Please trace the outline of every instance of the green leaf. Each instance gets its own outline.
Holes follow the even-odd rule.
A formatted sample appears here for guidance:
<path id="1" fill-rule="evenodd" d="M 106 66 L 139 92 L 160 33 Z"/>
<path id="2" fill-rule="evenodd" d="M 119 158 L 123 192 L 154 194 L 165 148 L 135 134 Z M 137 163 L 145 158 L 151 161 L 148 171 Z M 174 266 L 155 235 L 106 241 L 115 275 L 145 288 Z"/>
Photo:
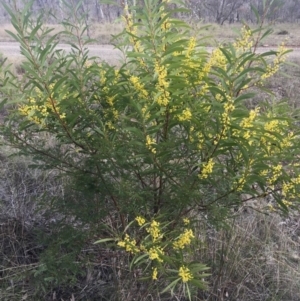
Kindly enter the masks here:
<path id="1" fill-rule="evenodd" d="M 169 284 L 166 288 L 161 291 L 161 295 L 162 294 L 174 288 L 176 285 L 181 279 L 182 278 L 179 278 L 175 280 Z"/>
<path id="2" fill-rule="evenodd" d="M 144 254 L 140 256 L 137 256 L 139 257 L 133 259 L 130 265 L 130 269 L 132 269 L 133 266 L 136 265 L 141 261 L 147 257 L 148 257 L 150 256 L 146 253 L 147 254 Z"/>
<path id="3" fill-rule="evenodd" d="M 107 242 L 112 241 L 116 241 L 116 239 L 112 238 L 103 238 L 105 239 L 101 239 L 94 242 L 94 244 L 104 243 Z"/>
<path id="4" fill-rule="evenodd" d="M 260 16 L 258 11 L 255 6 L 251 4 L 250 6 L 252 11 L 255 15 L 257 24 L 260 22 Z"/>

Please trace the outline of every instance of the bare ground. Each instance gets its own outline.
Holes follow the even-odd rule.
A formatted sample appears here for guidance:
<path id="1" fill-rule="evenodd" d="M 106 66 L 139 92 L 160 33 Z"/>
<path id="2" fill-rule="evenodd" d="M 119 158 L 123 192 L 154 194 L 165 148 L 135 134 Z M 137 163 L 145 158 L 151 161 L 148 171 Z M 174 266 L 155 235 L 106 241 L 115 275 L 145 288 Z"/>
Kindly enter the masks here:
<path id="1" fill-rule="evenodd" d="M 95 56 L 109 63 L 117 63 L 122 57 L 122 53 L 112 45 L 89 45 L 88 48 L 91 56 Z M 21 58 L 20 48 L 19 43 L 15 42 L 0 42 L 0 53 L 2 53 L 4 57 L 8 57 L 12 60 Z M 285 46 L 289 49 L 294 50 L 289 55 L 290 58 L 300 58 L 300 47 L 293 47 Z M 276 50 L 276 47 L 258 47 L 257 51 L 262 53 L 271 50 Z M 66 44 L 58 44 L 58 48 L 68 52 L 70 50 L 70 46 Z M 209 51 L 213 49 L 212 47 L 206 47 Z"/>

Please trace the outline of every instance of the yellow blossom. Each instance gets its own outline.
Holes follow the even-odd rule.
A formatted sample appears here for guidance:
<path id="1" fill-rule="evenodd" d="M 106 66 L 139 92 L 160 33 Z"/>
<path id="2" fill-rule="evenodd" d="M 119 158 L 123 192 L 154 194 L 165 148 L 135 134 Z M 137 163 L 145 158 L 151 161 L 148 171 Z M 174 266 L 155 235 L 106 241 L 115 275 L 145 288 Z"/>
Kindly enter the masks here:
<path id="1" fill-rule="evenodd" d="M 292 132 L 291 132 L 285 137 L 284 137 L 280 144 L 281 149 L 293 146 L 294 133 Z"/>
<path id="2" fill-rule="evenodd" d="M 152 280 L 157 280 L 158 278 L 157 279 L 158 273 L 156 266 L 153 270 L 152 275 Z"/>
<path id="3" fill-rule="evenodd" d="M 223 53 L 220 48 L 217 48 L 213 50 L 209 60 L 206 67 L 205 65 L 205 69 L 207 70 L 210 70 L 212 66 L 218 67 L 224 69 L 226 68 L 227 63 L 227 59 L 225 55 Z"/>
<path id="4" fill-rule="evenodd" d="M 272 170 L 273 174 L 271 178 L 269 179 L 269 183 L 271 184 L 275 184 L 275 183 L 281 175 L 282 173 L 282 166 L 283 165 L 279 164 L 276 166 L 272 167 Z"/>
<path id="5" fill-rule="evenodd" d="M 257 108 L 254 109 L 256 110 L 250 110 L 249 115 L 249 117 L 245 118 L 241 121 L 240 126 L 243 128 L 249 128 L 253 126 L 253 122 L 258 114 L 260 109 L 258 106 Z"/>
<path id="6" fill-rule="evenodd" d="M 143 217 L 139 216 L 138 215 L 135 219 L 137 222 L 139 226 L 143 226 L 144 225 L 146 221 Z"/>
<path id="7" fill-rule="evenodd" d="M 112 130 L 116 129 L 115 128 L 112 122 L 111 121 L 107 121 L 106 123 L 105 121 L 105 125 L 106 125 L 108 129 Z"/>
<path id="8" fill-rule="evenodd" d="M 212 173 L 213 169 L 214 163 L 212 158 L 210 158 L 207 163 L 204 163 L 202 169 L 201 174 L 198 176 L 203 179 L 209 178 L 208 177 L 208 175 Z"/>
<path id="9" fill-rule="evenodd" d="M 157 60 L 154 67 L 155 73 L 157 76 L 157 82 L 156 86 L 157 92 L 155 96 L 155 99 L 157 103 L 161 106 L 167 106 L 169 102 L 170 98 L 170 93 L 166 90 L 169 86 L 169 82 L 167 80 L 167 70 L 165 66 L 160 64 Z"/>
<path id="10" fill-rule="evenodd" d="M 123 247 L 125 248 L 125 244 L 126 246 L 125 241 L 119 241 L 117 244 L 118 246 Z"/>
<path id="11" fill-rule="evenodd" d="M 192 115 L 192 114 L 189 108 L 185 109 L 184 109 L 180 115 L 178 117 L 179 120 L 182 121 L 186 121 L 191 119 Z"/>
<path id="12" fill-rule="evenodd" d="M 282 202 L 286 207 L 288 207 L 292 205 L 293 203 L 290 201 L 288 201 L 284 199 Z"/>
<path id="13" fill-rule="evenodd" d="M 278 71 L 280 66 L 286 59 L 285 53 L 287 49 L 286 48 L 283 42 L 279 47 L 279 48 L 273 61 L 273 62 L 268 65 L 266 69 L 264 74 L 261 77 L 262 81 L 263 80 L 272 76 Z"/>
<path id="14" fill-rule="evenodd" d="M 183 221 L 184 225 L 189 225 L 190 224 L 190 220 L 187 218 L 183 218 Z"/>
<path id="15" fill-rule="evenodd" d="M 183 282 L 185 283 L 191 280 L 192 278 L 193 280 L 193 276 L 188 268 L 184 266 L 180 267 L 178 274 L 182 279 Z"/>
<path id="16" fill-rule="evenodd" d="M 267 175 L 269 171 L 267 170 L 263 170 L 259 172 L 259 175 L 263 177 L 267 176 Z"/>
<path id="17" fill-rule="evenodd" d="M 253 42 L 251 38 L 252 36 L 252 31 L 248 28 L 245 25 L 242 29 L 242 34 L 241 38 L 237 39 L 235 43 L 232 45 L 238 50 L 243 50 L 243 51 L 252 47 L 253 46 Z"/>
<path id="18" fill-rule="evenodd" d="M 131 76 L 129 79 L 132 84 L 136 90 L 139 94 L 141 96 L 144 98 L 147 98 L 148 97 L 148 93 L 144 86 L 145 85 L 141 83 L 138 77 L 134 76 Z"/>
<path id="19" fill-rule="evenodd" d="M 160 256 L 164 254 L 163 250 L 161 248 L 157 247 L 154 247 L 150 248 L 148 252 L 149 258 L 151 260 L 158 260 L 159 262 L 163 262 L 163 261 Z"/>
<path id="20" fill-rule="evenodd" d="M 269 210 L 272 212 L 276 211 L 276 210 L 272 204 L 268 204 Z"/>
<path id="21" fill-rule="evenodd" d="M 191 241 L 194 237 L 193 231 L 190 229 L 185 229 L 184 233 L 182 233 L 179 237 L 173 244 L 174 248 L 177 249 L 183 249 L 185 246 L 190 245 Z"/>
<path id="22" fill-rule="evenodd" d="M 67 99 L 69 93 L 64 94 L 58 99 L 54 99 L 54 95 L 53 91 L 55 84 L 53 83 L 48 86 L 50 93 L 47 90 L 47 97 L 45 101 L 45 93 L 38 88 L 34 88 L 35 97 L 29 97 L 27 103 L 21 105 L 18 109 L 21 115 L 26 116 L 28 120 L 30 120 L 37 124 L 41 125 L 45 124 L 48 116 L 52 113 L 52 116 L 58 117 L 60 119 L 66 119 L 66 113 L 60 113 L 59 101 Z"/>
<path id="23" fill-rule="evenodd" d="M 189 41 L 188 47 L 186 52 L 186 56 L 188 59 L 194 50 L 196 45 L 196 41 L 195 37 L 191 37 Z"/>
<path id="24" fill-rule="evenodd" d="M 150 225 L 151 226 L 146 229 L 146 230 L 152 237 L 153 242 L 157 241 L 158 239 L 162 237 L 159 226 L 160 226 L 160 223 L 154 220 L 153 220 Z"/>
<path id="25" fill-rule="evenodd" d="M 148 134 L 146 137 L 146 146 L 151 152 L 155 154 L 156 153 L 156 149 L 153 145 L 157 144 L 156 143 L 155 139 L 151 138 Z"/>
<path id="26" fill-rule="evenodd" d="M 109 96 L 109 98 L 108 96 L 106 100 L 107 102 L 110 106 L 113 106 L 114 101 L 115 97 L 116 96 Z"/>
<path id="27" fill-rule="evenodd" d="M 127 234 L 125 234 L 125 237 L 123 241 L 122 240 L 117 243 L 118 246 L 125 248 L 126 251 L 130 253 L 138 253 L 139 251 L 139 250 L 136 245 L 136 240 L 134 239 L 130 239 L 129 235 Z"/>
<path id="28" fill-rule="evenodd" d="M 265 130 L 268 131 L 276 131 L 279 124 L 279 121 L 275 119 L 276 120 L 271 120 L 271 121 L 266 123 L 264 127 Z"/>
<path id="29" fill-rule="evenodd" d="M 244 186 L 246 183 L 246 175 L 243 175 L 236 183 L 236 191 L 242 191 Z"/>

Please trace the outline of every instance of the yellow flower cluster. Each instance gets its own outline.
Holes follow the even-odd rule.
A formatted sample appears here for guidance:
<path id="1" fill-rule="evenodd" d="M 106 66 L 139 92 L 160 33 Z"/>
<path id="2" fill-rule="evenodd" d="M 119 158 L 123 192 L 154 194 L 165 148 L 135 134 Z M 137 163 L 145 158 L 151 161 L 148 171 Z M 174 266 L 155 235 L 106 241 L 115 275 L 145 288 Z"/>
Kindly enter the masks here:
<path id="1" fill-rule="evenodd" d="M 37 124 L 44 124 L 45 120 L 49 114 L 47 107 L 44 105 L 37 105 L 35 99 L 32 97 L 31 96 L 28 100 L 28 104 L 26 105 L 21 105 L 18 110 L 19 110 L 20 113 L 25 116 L 30 120 Z M 42 117 L 38 116 L 37 113 L 39 113 L 43 116 Z"/>
<path id="2" fill-rule="evenodd" d="M 245 118 L 240 122 L 240 126 L 243 128 L 249 128 L 253 127 L 253 123 L 255 119 L 259 113 L 260 108 L 258 107 L 256 108 L 254 109 L 256 110 L 250 110 L 249 115 L 249 117 Z"/>
<path id="3" fill-rule="evenodd" d="M 207 92 L 209 87 L 206 81 L 203 81 L 204 78 L 207 77 L 213 66 L 214 67 L 218 67 L 222 69 L 226 69 L 227 64 L 227 60 L 220 48 L 215 48 L 212 52 L 207 60 L 202 61 L 201 60 L 199 65 L 195 65 L 194 61 L 193 64 L 189 64 L 189 67 L 190 66 L 198 71 L 197 75 L 197 79 L 196 83 L 199 85 L 203 85 L 201 89 L 198 93 L 199 96 L 204 96 Z"/>
<path id="4" fill-rule="evenodd" d="M 269 113 L 268 118 L 274 118 L 264 124 L 264 129 L 266 132 L 263 137 L 260 138 L 262 144 L 266 146 L 267 151 L 266 155 L 271 155 L 269 154 L 275 155 L 276 153 L 280 153 L 283 149 L 289 147 L 293 145 L 293 140 L 296 138 L 293 132 L 289 132 L 290 133 L 286 134 L 287 133 L 289 129 L 289 123 L 285 120 L 276 119 L 276 115 L 272 116 Z M 276 138 L 274 134 L 277 134 L 281 136 L 279 140 L 278 138 L 278 143 L 273 143 L 272 141 L 268 141 L 268 137 L 272 139 Z"/>
<path id="5" fill-rule="evenodd" d="M 142 113 L 144 118 L 146 119 L 144 120 L 148 120 L 150 117 L 150 112 L 148 111 L 148 107 L 146 104 L 141 110 Z"/>
<path id="6" fill-rule="evenodd" d="M 275 183 L 282 174 L 282 166 L 283 165 L 279 164 L 276 166 L 272 167 L 272 176 L 269 180 L 270 185 L 276 184 Z"/>
<path id="7" fill-rule="evenodd" d="M 207 163 L 204 163 L 202 169 L 201 173 L 199 175 L 200 179 L 205 179 L 209 177 L 207 176 L 211 174 L 213 170 L 214 162 L 212 158 L 210 158 Z"/>
<path id="8" fill-rule="evenodd" d="M 157 94 L 155 98 L 157 103 L 161 106 L 167 106 L 170 100 L 170 94 L 168 90 L 167 92 L 167 88 L 169 87 L 169 84 L 167 80 L 166 81 L 167 75 L 167 70 L 165 66 L 161 65 L 156 61 L 155 66 L 155 73 L 157 76 L 157 85 L 156 83 Z"/>
<path id="9" fill-rule="evenodd" d="M 300 196 L 299 192 L 297 195 L 296 190 L 297 192 L 296 187 L 300 185 L 300 176 L 296 177 L 298 178 L 293 178 L 288 182 L 284 182 L 282 186 L 282 194 L 286 199 L 286 197 L 293 198 L 299 198 Z"/>
<path id="10" fill-rule="evenodd" d="M 256 131 L 253 130 L 254 122 L 259 113 L 260 108 L 258 107 L 254 109 L 256 110 L 250 110 L 249 115 L 248 117 L 242 119 L 242 120 L 240 123 L 241 130 L 234 129 L 233 131 L 233 135 L 235 136 L 242 137 L 247 140 L 249 140 L 249 142 L 250 146 L 253 142 L 254 141 L 250 138 L 254 136 L 255 136 Z"/>
<path id="11" fill-rule="evenodd" d="M 125 248 L 126 251 L 130 253 L 135 254 L 139 252 L 139 248 L 136 245 L 136 240 L 134 239 L 130 239 L 129 235 L 127 234 L 125 234 L 125 236 L 124 240 L 120 240 L 117 244 L 119 246 Z"/>
<path id="12" fill-rule="evenodd" d="M 287 148 L 293 146 L 293 140 L 296 138 L 293 132 L 289 132 L 291 133 L 287 133 L 289 134 L 283 138 L 280 144 L 281 149 Z"/>
<path id="13" fill-rule="evenodd" d="M 176 252 L 176 259 L 179 251 L 184 249 L 186 246 L 190 245 L 195 237 L 193 231 L 185 228 L 177 238 L 169 240 L 164 238 L 168 235 L 163 235 L 161 232 L 161 226 L 159 222 L 155 220 L 148 222 L 146 220 L 143 216 L 137 216 L 135 220 L 140 228 L 140 232 L 143 229 L 151 235 L 145 235 L 138 246 L 135 239 L 130 238 L 128 234 L 125 234 L 124 240 L 118 241 L 117 245 L 123 248 L 130 253 L 139 256 L 141 252 L 143 254 L 138 258 L 147 257 L 148 264 L 152 264 L 151 280 L 157 280 L 159 271 L 165 271 L 166 266 L 164 265 L 170 262 L 166 260 L 165 264 L 161 264 L 170 256 L 170 251 Z M 186 283 L 194 278 L 192 271 L 184 264 L 184 260 L 183 257 L 181 263 L 177 272 L 182 282 Z M 183 218 L 182 221 L 184 226 L 190 225 L 190 220 L 187 218 Z"/>
<path id="14" fill-rule="evenodd" d="M 252 31 L 248 28 L 245 26 L 244 26 L 241 31 L 242 33 L 241 38 L 237 39 L 235 43 L 232 45 L 238 50 L 244 50 L 242 51 L 249 49 L 253 46 L 253 40 L 251 39 L 252 37 Z"/>
<path id="15" fill-rule="evenodd" d="M 236 191 L 242 191 L 246 182 L 246 174 L 242 174 L 244 175 L 239 179 L 236 182 L 235 187 L 234 187 Z"/>
<path id="16" fill-rule="evenodd" d="M 186 57 L 190 57 L 190 56 L 194 50 L 196 45 L 196 41 L 195 37 L 191 37 L 189 41 L 188 47 L 186 53 Z"/>
<path id="17" fill-rule="evenodd" d="M 271 131 L 276 131 L 278 127 L 279 121 L 275 119 L 276 120 L 270 120 L 272 121 L 268 122 L 264 125 L 264 129 L 267 131 L 273 132 Z"/>
<path id="18" fill-rule="evenodd" d="M 262 177 L 266 177 L 268 175 L 269 171 L 270 170 L 261 170 L 259 173 L 260 176 Z"/>
<path id="19" fill-rule="evenodd" d="M 136 27 L 134 24 L 132 16 L 129 11 L 128 6 L 129 5 L 125 5 L 124 10 L 124 14 L 122 17 L 126 24 L 126 30 L 131 34 L 129 38 L 130 42 L 133 46 L 134 50 L 137 52 L 141 52 L 142 50 L 140 41 L 137 38 L 133 37 L 137 34 Z"/>
<path id="20" fill-rule="evenodd" d="M 195 237 L 192 230 L 190 229 L 185 229 L 184 233 L 180 234 L 180 235 L 177 240 L 173 243 L 174 249 L 183 249 L 186 247 L 184 246 L 190 245 L 192 239 Z"/>
<path id="21" fill-rule="evenodd" d="M 224 69 L 226 69 L 227 63 L 227 59 L 225 55 L 223 53 L 220 48 L 215 48 L 217 49 L 214 49 L 207 64 L 209 64 L 204 68 L 209 71 L 210 71 L 211 67 L 218 67 Z"/>
<path id="22" fill-rule="evenodd" d="M 135 219 L 137 222 L 139 226 L 143 226 L 144 225 L 146 221 L 145 218 L 141 217 L 142 216 L 137 216 Z"/>
<path id="23" fill-rule="evenodd" d="M 119 117 L 119 113 L 114 107 L 112 110 L 113 117 L 116 121 Z"/>
<path id="24" fill-rule="evenodd" d="M 204 145 L 205 138 L 202 132 L 199 132 L 195 135 L 197 135 L 198 144 L 197 145 L 200 150 L 203 148 L 203 143 Z"/>
<path id="25" fill-rule="evenodd" d="M 153 247 L 149 249 L 147 253 L 148 253 L 150 261 L 151 260 L 157 260 L 159 262 L 163 262 L 163 259 L 161 257 L 164 253 L 162 249 L 163 248 L 157 247 Z"/>
<path id="26" fill-rule="evenodd" d="M 178 274 L 181 278 L 183 283 L 185 283 L 193 279 L 193 276 L 191 272 L 187 267 L 183 266 L 179 268 L 179 270 Z"/>
<path id="27" fill-rule="evenodd" d="M 276 210 L 272 204 L 268 204 L 268 207 L 271 212 L 277 211 Z"/>
<path id="28" fill-rule="evenodd" d="M 187 109 L 184 109 L 180 115 L 178 117 L 179 121 L 186 121 L 191 120 L 192 116 L 191 110 L 189 108 L 185 108 Z"/>
<path id="29" fill-rule="evenodd" d="M 107 97 L 106 98 L 106 102 L 111 106 L 113 106 L 114 102 L 116 96 L 109 96 Z"/>
<path id="30" fill-rule="evenodd" d="M 110 130 L 115 130 L 115 127 L 111 121 L 106 121 L 108 122 L 105 122 L 106 127 Z"/>
<path id="31" fill-rule="evenodd" d="M 146 230 L 151 235 L 153 242 L 155 242 L 159 239 L 162 238 L 162 235 L 160 231 L 160 223 L 154 220 L 153 220 L 150 225 Z"/>
<path id="32" fill-rule="evenodd" d="M 66 114 L 60 112 L 59 105 L 55 99 L 54 101 L 54 96 L 52 91 L 55 84 L 49 85 L 49 89 L 51 93 L 49 97 L 44 102 L 44 95 L 40 89 L 36 88 L 35 89 L 36 94 L 36 98 L 30 97 L 27 104 L 19 106 L 18 110 L 20 114 L 26 116 L 30 120 L 37 124 L 44 125 L 49 114 L 50 113 L 55 113 L 53 114 L 61 119 L 66 119 Z M 61 97 L 61 100 L 64 100 L 70 95 L 67 93 Z"/>
<path id="33" fill-rule="evenodd" d="M 161 29 L 164 31 L 168 31 L 166 30 L 170 29 L 171 25 L 169 18 L 166 18 L 162 24 L 161 25 Z M 166 15 L 166 13 L 162 13 L 161 16 L 162 20 Z M 164 11 L 164 7 L 160 7 L 162 8 L 159 10 Z"/>
<path id="34" fill-rule="evenodd" d="M 152 280 L 157 280 L 158 278 L 157 279 L 158 273 L 156 266 L 153 270 L 152 275 Z"/>
<path id="35" fill-rule="evenodd" d="M 105 70 L 101 68 L 100 71 L 100 83 L 101 85 L 105 85 L 107 79 L 106 75 L 106 71 Z"/>
<path id="36" fill-rule="evenodd" d="M 188 44 L 185 54 L 185 65 L 188 67 L 192 69 L 195 69 L 197 66 L 196 62 L 192 59 L 192 55 L 195 49 L 196 44 L 196 40 L 195 37 L 191 37 Z M 187 79 L 187 83 L 189 86 L 189 82 Z"/>
<path id="37" fill-rule="evenodd" d="M 267 66 L 267 67 L 264 74 L 262 74 L 261 79 L 262 80 L 264 80 L 268 78 L 273 76 L 279 69 L 280 65 L 286 60 L 286 56 L 284 54 L 286 51 L 287 50 L 283 43 L 281 44 L 278 50 L 275 58 L 273 62 Z"/>
<path id="38" fill-rule="evenodd" d="M 148 91 L 144 88 L 144 84 L 141 83 L 138 77 L 134 76 L 131 76 L 129 79 L 129 80 L 132 84 L 133 86 L 142 98 L 147 98 L 148 96 Z"/>
<path id="39" fill-rule="evenodd" d="M 184 225 L 189 225 L 190 224 L 190 220 L 187 218 L 183 218 L 183 221 Z"/>
<path id="40" fill-rule="evenodd" d="M 228 96 L 227 101 L 224 105 L 224 112 L 222 114 L 222 120 L 225 130 L 230 124 L 230 113 L 234 112 L 235 106 L 230 96 L 229 98 Z"/>
<path id="41" fill-rule="evenodd" d="M 157 144 L 156 143 L 155 139 L 150 137 L 148 134 L 146 137 L 146 146 L 151 152 L 155 154 L 156 153 L 156 149 L 153 145 Z"/>
<path id="42" fill-rule="evenodd" d="M 290 201 L 288 201 L 284 199 L 283 201 L 282 199 L 282 203 L 287 207 L 288 207 L 292 205 L 294 204 Z"/>

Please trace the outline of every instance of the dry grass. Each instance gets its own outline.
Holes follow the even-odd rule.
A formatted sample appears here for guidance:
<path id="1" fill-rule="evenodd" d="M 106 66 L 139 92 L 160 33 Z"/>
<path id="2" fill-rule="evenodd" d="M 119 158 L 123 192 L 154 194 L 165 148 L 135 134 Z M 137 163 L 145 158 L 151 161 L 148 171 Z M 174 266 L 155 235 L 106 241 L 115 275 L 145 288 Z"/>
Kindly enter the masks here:
<path id="1" fill-rule="evenodd" d="M 196 36 L 210 36 L 210 39 L 205 40 L 206 46 L 214 46 L 220 44 L 232 42 L 238 35 L 237 33 L 243 25 L 241 23 L 220 25 L 215 23 L 211 24 L 191 23 L 193 29 Z M 263 40 L 260 42 L 259 46 L 278 46 L 284 41 L 287 45 L 295 47 L 300 47 L 300 29 L 299 24 L 288 23 L 272 24 L 271 27 L 274 31 Z M 251 28 L 256 28 L 256 26 L 249 24 Z"/>
<path id="2" fill-rule="evenodd" d="M 240 23 L 219 25 L 214 23 L 210 24 L 205 24 L 192 22 L 191 25 L 194 30 L 194 34 L 199 37 L 204 36 L 210 36 L 210 39 L 205 40 L 206 46 L 214 46 L 220 43 L 226 43 L 231 42 L 238 36 L 237 31 L 241 28 L 242 24 Z M 300 29 L 299 24 L 287 23 L 272 24 L 273 33 L 261 42 L 259 46 L 277 46 L 283 41 L 285 41 L 287 45 L 295 47 L 300 47 Z M 96 43 L 102 45 L 111 44 L 112 40 L 112 35 L 118 35 L 122 30 L 124 25 L 120 22 L 116 22 L 114 23 L 93 23 L 90 25 L 89 32 L 90 38 L 94 39 Z M 0 29 L 0 42 L 12 42 L 14 41 L 5 30 L 16 32 L 11 24 L 3 24 Z M 61 25 L 54 24 L 46 25 L 47 26 L 54 29 L 52 34 L 58 33 L 64 29 Z M 255 29 L 255 25 L 249 25 Z M 63 37 L 60 42 L 64 42 Z M 201 28 L 205 27 L 205 29 Z"/>
<path id="3" fill-rule="evenodd" d="M 90 30 L 91 38 L 95 39 L 99 44 L 111 44 L 112 40 L 112 36 L 115 35 L 119 34 L 123 30 L 123 26 L 122 23 L 94 23 L 90 26 Z"/>
<path id="4" fill-rule="evenodd" d="M 155 284 L 148 286 L 137 278 L 142 274 L 139 270 L 130 272 L 127 267 L 130 259 L 124 252 L 106 249 L 102 246 L 93 244 L 97 236 L 87 239 L 75 261 L 81 270 L 73 275 L 65 275 L 64 269 L 61 270 L 62 279 L 72 276 L 73 282 L 60 280 L 60 282 L 50 284 L 46 274 L 52 272 L 45 269 L 44 253 L 49 246 L 40 243 L 39 235 L 48 236 L 57 239 L 57 213 L 45 209 L 38 211 L 41 197 L 47 195 L 46 200 L 56 197 L 63 191 L 63 187 L 56 179 L 56 175 L 30 169 L 22 157 L 17 161 L 2 156 L 0 163 L 1 167 L 0 185 L 1 189 L 0 242 L 0 290 L 1 300 L 7 301 L 28 300 L 62 301 L 60 300 L 93 301 L 111 300 L 116 301 L 154 301 L 186 301 L 182 295 L 178 294 L 173 297 L 157 295 Z M 198 229 L 199 244 L 194 253 L 194 260 L 210 265 L 212 276 L 207 280 L 209 289 L 194 296 L 193 301 L 267 301 L 300 301 L 300 234 L 299 213 L 295 212 L 288 217 L 282 217 L 277 214 L 266 215 L 258 212 L 261 206 L 266 205 L 266 200 L 257 200 L 248 205 L 255 206 L 255 210 L 245 206 L 235 213 L 235 218 L 227 221 L 228 226 L 218 230 L 201 217 Z M 76 230 L 76 224 L 68 223 Z M 65 250 L 60 256 L 68 256 Z"/>
<path id="5" fill-rule="evenodd" d="M 299 253 L 300 241 L 299 236 L 300 232 L 299 219 L 299 214 L 293 214 L 288 218 L 283 218 L 276 214 L 266 215 L 253 210 L 248 209 L 247 211 L 241 211 L 237 217 L 229 222 L 230 228 L 217 231 L 212 228 L 206 228 L 204 235 L 202 234 L 204 248 L 200 257 L 199 255 L 199 261 L 206 262 L 212 267 L 212 276 L 209 282 L 210 286 L 210 290 L 197 300 L 217 301 L 226 300 L 242 300 L 261 301 L 265 300 L 296 301 L 300 299 L 300 260 Z"/>

